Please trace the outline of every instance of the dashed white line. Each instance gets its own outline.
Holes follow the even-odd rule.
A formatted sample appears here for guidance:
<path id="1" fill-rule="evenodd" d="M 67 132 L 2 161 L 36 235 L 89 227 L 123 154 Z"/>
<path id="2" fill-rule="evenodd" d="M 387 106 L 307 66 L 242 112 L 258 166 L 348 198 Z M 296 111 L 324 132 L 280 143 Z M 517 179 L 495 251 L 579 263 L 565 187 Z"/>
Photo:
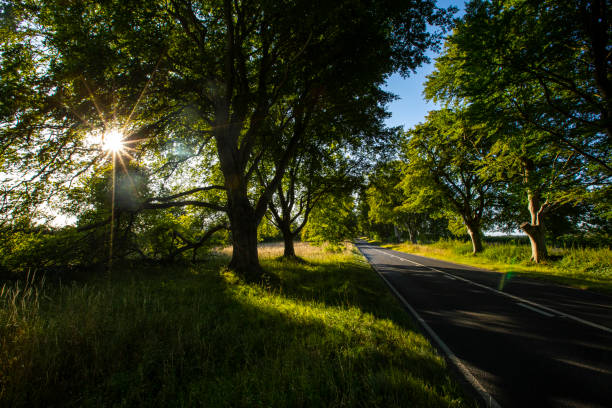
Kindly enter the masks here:
<path id="1" fill-rule="evenodd" d="M 530 306 L 526 304 L 518 302 L 517 305 L 535 312 L 548 317 L 554 317 L 554 315 L 543 311 L 534 307 Z"/>
<path id="2" fill-rule="evenodd" d="M 522 303 L 527 304 L 552 314 L 557 315 L 573 320 L 582 324 L 602 330 L 612 334 L 612 328 L 607 327 L 575 316 L 550 307 L 548 307 L 521 297 L 505 292 L 500 291 L 486 285 L 475 282 L 457 275 L 454 275 L 444 271 L 418 263 L 414 261 L 403 258 L 415 265 L 423 267 L 433 271 L 435 271 L 454 278 L 498 294 L 505 296 Z M 375 248 L 371 249 L 388 256 L 395 254 L 390 254 L 380 249 Z"/>

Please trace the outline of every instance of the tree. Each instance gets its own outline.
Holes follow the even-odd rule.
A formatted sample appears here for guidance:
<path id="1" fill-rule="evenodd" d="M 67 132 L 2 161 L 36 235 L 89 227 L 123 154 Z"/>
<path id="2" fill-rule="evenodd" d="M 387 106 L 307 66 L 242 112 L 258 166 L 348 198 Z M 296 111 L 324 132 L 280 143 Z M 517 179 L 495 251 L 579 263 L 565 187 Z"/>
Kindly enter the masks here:
<path id="1" fill-rule="evenodd" d="M 16 122 L 3 129 L 4 135 L 27 127 L 42 139 L 54 128 L 44 163 L 51 163 L 63 137 L 69 134 L 75 150 L 82 148 L 85 135 L 99 128 L 120 127 L 128 136 L 136 159 L 159 166 L 151 172 L 155 177 L 161 171 L 173 172 L 180 167 L 197 166 L 200 177 L 186 181 L 152 180 L 159 186 L 175 185 L 167 194 L 155 193 L 141 208 L 151 210 L 194 205 L 227 214 L 234 249 L 230 266 L 248 279 L 259 279 L 262 273 L 257 256 L 257 227 L 269 205 L 316 112 L 326 106 L 338 106 L 338 114 L 351 115 L 350 110 L 342 111 L 343 102 L 376 93 L 388 74 L 398 69 L 405 74 L 425 60 L 425 50 L 435 44 L 440 33 L 426 33 L 426 24 L 443 25 L 448 21 L 448 12 L 436 8 L 431 0 L 409 3 L 388 0 L 368 3 L 308 1 L 207 1 L 173 0 L 164 3 L 151 0 L 80 1 L 68 7 L 53 0 L 23 1 L 33 12 L 22 20 L 37 27 L 49 59 L 43 74 L 51 85 L 37 93 L 50 115 L 46 120 L 33 114 L 30 124 L 22 119 L 41 110 L 31 104 L 22 106 Z M 225 194 L 222 206 L 195 196 L 211 189 Z M 274 163 L 264 171 L 262 158 L 271 145 L 278 147 Z M 168 144 L 181 145 L 186 151 L 185 157 L 169 160 Z M 283 122 L 273 120 L 271 113 L 282 110 L 292 130 L 284 133 Z M 265 188 L 258 188 L 257 169 L 265 175 Z M 384 99 L 364 98 L 375 105 L 384 103 Z M 14 161 L 20 165 L 33 158 L 27 157 Z M 222 183 L 209 175 L 220 174 Z"/>
<path id="2" fill-rule="evenodd" d="M 581 162 L 577 158 L 577 154 L 553 145 L 542 145 L 542 135 L 532 128 L 523 128 L 517 122 L 500 129 L 494 141 L 490 155 L 484 159 L 478 174 L 490 182 L 499 182 L 512 185 L 510 190 L 526 199 L 530 220 L 520 224 L 520 228 L 529 236 L 532 250 L 532 260 L 537 263 L 547 258 L 545 221 L 556 208 L 571 203 L 585 186 L 579 182 L 588 179 Z"/>
<path id="3" fill-rule="evenodd" d="M 56 109 L 51 96 L 57 91 L 48 69 L 52 62 L 52 53 L 44 45 L 44 31 L 38 15 L 39 8 L 26 1 L 0 1 L 0 181 L 0 225 L 19 224 L 21 220 L 34 220 L 41 215 L 32 213 L 32 208 L 43 205 L 50 206 L 49 199 L 62 190 L 65 185 L 73 181 L 72 175 L 77 174 L 86 167 L 84 153 L 76 137 L 76 129 L 66 116 L 63 108 Z"/>
<path id="4" fill-rule="evenodd" d="M 419 236 L 427 234 L 432 227 L 433 220 L 425 213 L 409 205 L 405 205 L 406 195 L 401 187 L 403 162 L 398 160 L 379 164 L 370 175 L 368 179 L 368 187 L 366 191 L 369 219 L 375 223 L 390 224 L 393 228 L 396 241 L 400 241 L 402 232 L 408 232 L 408 238 L 411 243 L 416 243 Z"/>
<path id="5" fill-rule="evenodd" d="M 343 194 L 353 191 L 372 162 L 371 156 L 381 149 L 388 149 L 396 131 L 384 128 L 384 120 L 388 114 L 381 106 L 372 102 L 390 99 L 390 95 L 373 88 L 370 94 L 363 95 L 357 100 L 346 100 L 340 110 L 332 104 L 316 113 L 307 132 L 307 136 L 298 147 L 284 178 L 270 203 L 270 218 L 282 233 L 285 246 L 284 256 L 295 257 L 293 242 L 307 223 L 311 212 L 323 197 L 333 194 Z M 269 149 L 268 155 L 274 154 L 275 149 Z"/>
<path id="6" fill-rule="evenodd" d="M 609 43 L 610 33 L 607 27 L 607 2 L 593 2 L 582 0 L 564 2 L 519 0 L 510 2 L 473 1 L 468 4 L 464 18 L 458 22 L 453 34 L 447 40 L 443 55 L 437 60 L 435 72 L 427 79 L 426 97 L 465 107 L 491 130 L 493 147 L 491 153 L 482 164 L 479 174 L 486 179 L 507 184 L 509 190 L 518 191 L 526 200 L 531 220 L 520 225 L 531 241 L 533 261 L 538 262 L 547 257 L 545 238 L 545 220 L 559 206 L 582 201 L 609 188 L 610 172 L 610 104 L 607 80 L 601 78 L 602 72 L 610 70 L 610 55 L 602 53 L 601 40 Z"/>
<path id="7" fill-rule="evenodd" d="M 327 196 L 340 193 L 347 190 L 352 191 L 352 187 L 356 184 L 356 177 L 351 177 L 352 170 L 349 163 L 342 163 L 334 157 L 328 157 L 328 162 L 322 155 L 314 156 L 312 151 L 295 158 L 290 166 L 283 182 L 279 184 L 276 194 L 269 204 L 272 223 L 281 231 L 284 243 L 284 258 L 296 258 L 293 242 L 307 224 L 312 210 Z"/>
<path id="8" fill-rule="evenodd" d="M 408 207 L 420 211 L 427 209 L 440 215 L 447 214 L 451 217 L 454 213 L 461 218 L 472 240 L 473 253 L 482 252 L 481 229 L 492 209 L 495 202 L 494 183 L 485 181 L 478 173 L 480 163 L 489 152 L 490 146 L 486 129 L 480 124 L 470 121 L 465 112 L 460 111 L 442 110 L 430 112 L 425 123 L 418 125 L 408 132 L 403 157 L 405 162 L 402 186 L 408 202 Z"/>

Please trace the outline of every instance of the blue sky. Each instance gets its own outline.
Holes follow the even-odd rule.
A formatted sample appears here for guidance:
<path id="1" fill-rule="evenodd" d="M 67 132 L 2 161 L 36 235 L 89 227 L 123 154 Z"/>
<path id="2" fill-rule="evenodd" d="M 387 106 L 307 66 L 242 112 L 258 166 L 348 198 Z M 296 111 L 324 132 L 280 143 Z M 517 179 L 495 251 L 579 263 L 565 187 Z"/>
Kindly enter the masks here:
<path id="1" fill-rule="evenodd" d="M 425 117 L 430 110 L 438 109 L 440 107 L 432 102 L 425 102 L 423 95 L 423 85 L 426 79 L 426 76 L 432 72 L 434 68 L 434 60 L 437 54 L 433 52 L 428 53 L 432 63 L 424 65 L 417 69 L 416 73 L 411 75 L 405 79 L 398 74 L 392 75 L 387 82 L 385 90 L 389 91 L 398 96 L 398 99 L 388 105 L 388 109 L 393 115 L 385 122 L 390 126 L 403 126 L 406 130 L 423 121 Z M 456 16 L 460 15 L 464 7 L 464 0 L 438 0 L 437 5 L 445 8 L 452 5 L 460 9 Z"/>

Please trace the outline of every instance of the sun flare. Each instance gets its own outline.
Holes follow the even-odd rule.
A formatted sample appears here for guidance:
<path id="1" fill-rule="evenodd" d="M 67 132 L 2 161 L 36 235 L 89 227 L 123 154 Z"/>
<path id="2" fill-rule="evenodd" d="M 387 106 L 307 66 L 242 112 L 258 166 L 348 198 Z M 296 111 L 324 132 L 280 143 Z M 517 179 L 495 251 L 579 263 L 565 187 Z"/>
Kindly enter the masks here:
<path id="1" fill-rule="evenodd" d="M 124 136 L 122 132 L 115 128 L 113 128 L 106 131 L 103 136 L 102 143 L 102 149 L 109 152 L 113 153 L 117 153 L 122 151 L 125 147 L 124 140 Z"/>

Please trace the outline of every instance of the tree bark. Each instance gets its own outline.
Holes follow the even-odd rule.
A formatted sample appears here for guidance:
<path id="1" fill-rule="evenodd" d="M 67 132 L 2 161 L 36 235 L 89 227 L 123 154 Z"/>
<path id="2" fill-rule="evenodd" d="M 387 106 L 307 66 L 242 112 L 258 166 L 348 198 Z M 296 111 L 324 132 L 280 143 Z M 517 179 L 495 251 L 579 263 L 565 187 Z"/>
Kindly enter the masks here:
<path id="1" fill-rule="evenodd" d="M 288 258 L 296 258 L 294 246 L 294 235 L 291 231 L 290 227 L 288 228 L 282 228 L 282 233 L 284 241 L 284 252 L 283 257 Z"/>
<path id="2" fill-rule="evenodd" d="M 257 281 L 261 279 L 263 275 L 263 270 L 259 264 L 257 243 L 257 228 L 258 224 L 252 206 L 247 197 L 235 197 L 231 201 L 228 213 L 232 237 L 233 252 L 229 267 L 248 281 Z"/>
<path id="3" fill-rule="evenodd" d="M 528 222 L 524 222 L 520 227 L 529 237 L 532 251 L 531 260 L 536 263 L 539 263 L 547 258 L 548 256 L 547 250 L 545 242 L 544 229 L 541 225 L 533 225 Z"/>
<path id="4" fill-rule="evenodd" d="M 417 242 L 416 237 L 416 233 L 414 232 L 412 227 L 408 227 L 407 229 L 409 237 L 409 239 L 412 244 L 416 244 Z"/>
<path id="5" fill-rule="evenodd" d="M 396 240 L 396 242 L 401 242 L 401 234 L 399 228 L 398 229 L 397 225 L 393 224 L 395 238 Z"/>
<path id="6" fill-rule="evenodd" d="M 469 221 L 471 222 L 466 222 L 466 226 L 468 231 L 469 236 L 470 236 L 473 248 L 473 254 L 477 253 L 482 252 L 483 248 L 481 237 L 480 224 L 476 221 Z"/>
<path id="7" fill-rule="evenodd" d="M 531 222 L 525 222 L 520 225 L 521 229 L 529 236 L 532 252 L 531 260 L 537 264 L 548 257 L 545 240 L 543 218 L 544 214 L 548 209 L 548 201 L 541 205 L 541 192 L 537 185 L 532 184 L 532 174 L 535 170 L 535 163 L 530 158 L 523 158 L 522 161 L 524 173 L 524 182 L 527 187 L 528 207 L 531 217 Z"/>
<path id="8" fill-rule="evenodd" d="M 536 191 L 535 193 L 528 193 L 528 206 L 531 216 L 531 223 L 525 222 L 520 225 L 521 229 L 529 236 L 532 252 L 531 260 L 536 263 L 539 263 L 549 257 L 548 256 L 545 240 L 545 232 L 543 222 L 543 213 L 547 205 L 540 205 L 540 199 L 539 195 Z"/>
<path id="9" fill-rule="evenodd" d="M 220 123 L 229 124 L 219 129 L 216 135 L 217 144 L 227 197 L 227 213 L 230 223 L 233 251 L 229 267 L 248 281 L 260 281 L 263 277 L 263 270 L 259 264 L 257 246 L 257 228 L 260 220 L 256 217 L 254 208 L 249 199 L 247 191 L 247 182 L 244 172 L 244 163 L 237 159 L 236 141 L 240 132 L 240 126 L 229 122 L 229 107 L 221 108 L 217 114 Z"/>

